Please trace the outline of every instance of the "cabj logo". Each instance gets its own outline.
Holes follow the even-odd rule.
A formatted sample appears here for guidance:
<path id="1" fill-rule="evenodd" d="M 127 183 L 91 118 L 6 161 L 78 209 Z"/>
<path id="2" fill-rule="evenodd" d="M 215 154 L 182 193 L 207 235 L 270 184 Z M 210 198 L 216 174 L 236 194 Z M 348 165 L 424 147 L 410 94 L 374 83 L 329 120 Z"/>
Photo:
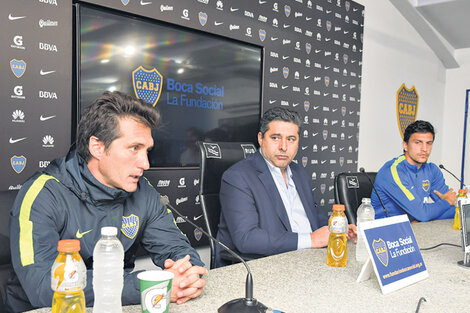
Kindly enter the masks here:
<path id="1" fill-rule="evenodd" d="M 131 1 L 129 0 L 121 0 L 122 4 L 125 6 Z"/>
<path id="2" fill-rule="evenodd" d="M 305 156 L 303 156 L 301 162 L 302 162 L 302 166 L 305 168 L 306 167 L 308 162 L 308 158 Z"/>
<path id="3" fill-rule="evenodd" d="M 22 76 L 25 72 L 27 63 L 23 60 L 19 60 L 13 59 L 10 62 L 10 66 L 12 71 L 14 75 L 18 78 L 22 77 Z"/>
<path id="4" fill-rule="evenodd" d="M 284 67 L 283 70 L 283 75 L 285 79 L 287 79 L 289 75 L 289 69 L 288 67 Z"/>
<path id="5" fill-rule="evenodd" d="M 327 31 L 331 31 L 332 26 L 332 22 L 329 20 L 327 20 L 326 23 Z"/>
<path id="6" fill-rule="evenodd" d="M 195 228 L 194 231 L 194 236 L 197 241 L 201 241 L 200 240 L 202 237 L 202 232 L 197 228 Z"/>
<path id="7" fill-rule="evenodd" d="M 305 47 L 306 49 L 306 53 L 309 54 L 310 54 L 311 50 L 312 47 L 310 43 L 306 43 Z"/>
<path id="8" fill-rule="evenodd" d="M 372 246 L 375 253 L 380 262 L 386 267 L 388 266 L 388 252 L 386 244 L 383 239 L 379 238 L 379 240 L 373 240 Z"/>
<path id="9" fill-rule="evenodd" d="M 289 5 L 285 5 L 284 8 L 284 10 L 286 17 L 289 17 L 291 13 L 291 7 Z"/>
<path id="10" fill-rule="evenodd" d="M 125 236 L 131 239 L 133 239 L 136 235 L 138 231 L 139 227 L 139 217 L 133 214 L 129 215 L 131 216 L 123 216 L 122 220 L 122 224 L 121 231 Z"/>
<path id="11" fill-rule="evenodd" d="M 26 165 L 27 159 L 27 158 L 23 156 L 24 155 L 18 156 L 14 155 L 11 159 L 11 165 L 14 171 L 19 174 L 23 171 Z"/>
<path id="12" fill-rule="evenodd" d="M 427 192 L 428 191 L 430 187 L 430 184 L 429 180 L 423 180 L 422 182 L 422 186 L 423 190 Z"/>
<path id="13" fill-rule="evenodd" d="M 207 13 L 203 12 L 199 12 L 199 21 L 202 26 L 205 26 L 206 22 L 207 24 L 208 17 Z"/>
<path id="14" fill-rule="evenodd" d="M 266 39 L 266 31 L 263 29 L 259 29 L 259 37 L 262 42 Z"/>
<path id="15" fill-rule="evenodd" d="M 416 119 L 417 114 L 419 97 L 415 87 L 414 86 L 410 89 L 407 89 L 404 83 L 403 83 L 397 92 L 397 101 L 396 99 L 397 107 L 397 120 L 399 128 L 400 133 L 403 140 L 403 135 L 406 128 L 409 124 L 413 123 Z"/>
<path id="16" fill-rule="evenodd" d="M 304 110 L 307 112 L 309 110 L 310 106 L 310 102 L 308 101 L 304 101 Z"/>
<path id="17" fill-rule="evenodd" d="M 155 69 L 149 71 L 145 69 L 140 65 L 137 69 L 132 72 L 133 85 L 136 97 L 139 99 L 145 100 L 155 106 L 158 101 L 161 94 L 162 84 L 163 80 L 163 76 Z"/>

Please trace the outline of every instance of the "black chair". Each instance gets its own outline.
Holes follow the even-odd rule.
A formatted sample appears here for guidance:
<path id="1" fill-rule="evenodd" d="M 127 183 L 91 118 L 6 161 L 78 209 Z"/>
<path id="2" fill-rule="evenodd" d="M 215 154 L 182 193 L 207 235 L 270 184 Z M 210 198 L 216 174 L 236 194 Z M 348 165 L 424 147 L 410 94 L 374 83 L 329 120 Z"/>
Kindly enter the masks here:
<path id="1" fill-rule="evenodd" d="M 341 204 L 345 204 L 345 213 L 348 219 L 348 222 L 352 224 L 356 224 L 357 210 L 362 201 L 362 198 L 370 198 L 373 190 L 373 185 L 377 172 L 368 172 L 366 173 L 358 172 L 356 173 L 340 173 L 335 178 L 334 187 L 335 203 Z M 370 177 L 371 183 L 369 180 Z"/>
<path id="2" fill-rule="evenodd" d="M 221 207 L 219 199 L 219 195 L 222 175 L 228 168 L 240 160 L 246 158 L 248 155 L 256 152 L 256 148 L 252 143 L 234 142 L 197 142 L 201 152 L 200 173 L 200 201 L 207 232 L 215 238 L 217 234 Z M 215 242 L 209 240 L 211 253 L 210 266 L 211 269 L 215 267 Z M 236 264 L 239 260 L 222 250 L 221 258 Z M 260 257 L 256 255 L 242 255 L 243 260 L 248 260 Z"/>
<path id="3" fill-rule="evenodd" d="M 11 261 L 10 245 L 9 236 L 9 219 L 10 221 L 9 213 L 18 192 L 16 191 L 1 191 L 0 194 L 0 313 L 6 313 L 6 307 L 5 303 L 6 299 L 6 288 L 8 280 L 13 273 L 13 269 Z"/>

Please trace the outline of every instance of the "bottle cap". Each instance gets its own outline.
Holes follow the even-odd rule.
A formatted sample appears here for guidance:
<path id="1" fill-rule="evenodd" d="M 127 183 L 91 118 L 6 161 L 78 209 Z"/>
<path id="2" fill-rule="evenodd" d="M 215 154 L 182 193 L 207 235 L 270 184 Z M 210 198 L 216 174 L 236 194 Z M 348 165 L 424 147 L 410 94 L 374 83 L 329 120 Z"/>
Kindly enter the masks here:
<path id="1" fill-rule="evenodd" d="M 66 240 L 61 240 L 58 242 L 58 246 L 57 250 L 60 252 L 64 252 L 69 253 L 76 252 L 80 251 L 80 241 L 76 239 L 64 239 Z"/>
<path id="2" fill-rule="evenodd" d="M 345 210 L 345 206 L 342 204 L 333 204 L 333 211 L 343 211 Z"/>
<path id="3" fill-rule="evenodd" d="M 369 198 L 362 198 L 362 203 L 369 204 L 371 203 L 371 199 Z"/>
<path id="4" fill-rule="evenodd" d="M 467 190 L 465 189 L 459 189 L 459 191 L 457 192 L 465 194 L 467 193 Z"/>
<path id="5" fill-rule="evenodd" d="M 102 227 L 101 230 L 101 235 L 108 236 L 116 236 L 117 234 L 117 228 L 115 227 Z"/>

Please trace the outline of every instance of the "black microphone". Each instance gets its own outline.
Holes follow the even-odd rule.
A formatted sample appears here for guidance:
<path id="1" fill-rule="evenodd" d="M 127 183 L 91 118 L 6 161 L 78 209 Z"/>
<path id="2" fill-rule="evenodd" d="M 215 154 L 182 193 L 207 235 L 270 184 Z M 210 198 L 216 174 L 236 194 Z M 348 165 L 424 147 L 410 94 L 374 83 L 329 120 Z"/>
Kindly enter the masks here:
<path id="1" fill-rule="evenodd" d="M 464 187 L 466 187 L 466 185 L 455 175 L 447 169 L 441 164 L 440 163 L 439 168 L 440 168 L 444 170 L 450 174 L 461 184 L 461 188 Z"/>
<path id="2" fill-rule="evenodd" d="M 364 168 L 362 166 L 359 170 L 362 174 L 363 172 L 371 184 L 374 191 L 382 206 L 387 217 L 389 217 L 388 213 L 378 193 L 375 188 L 374 183 L 373 184 L 368 174 L 366 173 Z"/>
<path id="3" fill-rule="evenodd" d="M 257 313 L 274 312 L 253 297 L 253 282 L 252 275 L 250 269 L 248 265 L 243 258 L 236 253 L 232 250 L 202 229 L 175 209 L 169 202 L 168 198 L 164 197 L 160 197 L 160 203 L 164 206 L 168 207 L 187 222 L 196 228 L 212 240 L 214 241 L 233 256 L 238 259 L 243 263 L 247 270 L 246 287 L 245 285 L 246 294 L 245 298 L 240 298 L 232 300 L 228 302 L 221 306 L 218 310 L 219 313 Z M 284 313 L 279 311 L 273 311 L 275 312 Z"/>

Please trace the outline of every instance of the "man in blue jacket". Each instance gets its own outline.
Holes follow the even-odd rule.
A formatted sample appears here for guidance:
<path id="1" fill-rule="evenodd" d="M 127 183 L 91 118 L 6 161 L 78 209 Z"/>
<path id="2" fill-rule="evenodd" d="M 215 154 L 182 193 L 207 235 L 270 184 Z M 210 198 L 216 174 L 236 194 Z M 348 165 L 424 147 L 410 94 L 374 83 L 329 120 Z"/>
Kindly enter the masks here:
<path id="1" fill-rule="evenodd" d="M 432 149 L 435 136 L 434 128 L 429 122 L 418 120 L 406 127 L 404 135 L 403 146 L 404 154 L 387 162 L 377 173 L 374 185 L 386 209 L 389 216 L 408 214 L 411 221 L 415 220 L 424 222 L 436 219 L 445 219 L 454 217 L 456 194 L 446 184 L 440 169 L 433 163 L 427 162 Z M 376 194 L 372 191 L 371 201 L 375 211 L 375 217 L 380 219 L 387 216 Z"/>
<path id="2" fill-rule="evenodd" d="M 310 185 L 310 179 L 304 170 L 293 161 L 298 149 L 301 120 L 297 112 L 281 107 L 275 107 L 265 112 L 260 122 L 260 129 L 258 135 L 259 150 L 231 167 L 223 174 L 220 193 L 221 209 L 221 216 L 217 238 L 229 247 L 246 254 L 271 255 L 299 249 L 325 247 L 328 243 L 329 232 L 327 225 L 327 216 L 316 204 Z M 220 258 L 220 248 L 216 245 L 216 266 L 222 266 L 228 264 Z M 355 226 L 349 224 L 348 239 L 355 236 Z"/>
<path id="3" fill-rule="evenodd" d="M 81 248 L 80 253 L 87 267 L 87 284 L 85 291 L 87 306 L 94 305 L 92 279 L 93 248 L 100 237 L 101 226 L 114 226 L 120 230 L 118 236 L 124 247 L 124 286 L 122 296 L 123 305 L 140 303 L 139 283 L 134 269 L 135 253 L 140 243 L 148 253 L 155 264 L 175 274 L 171 296 L 173 302 L 182 303 L 201 294 L 206 281 L 199 276 L 207 273 L 197 253 L 190 245 L 188 240 L 175 225 L 171 212 L 160 204 L 160 195 L 143 176 L 143 171 L 150 167 L 146 152 L 154 146 L 151 129 L 158 127 L 160 117 L 157 111 L 148 103 L 117 92 L 104 92 L 84 113 L 78 126 L 76 149 L 72 148 L 66 156 L 55 160 L 42 172 L 38 172 L 25 182 L 16 199 L 11 211 L 10 228 L 11 255 L 16 277 L 10 281 L 7 290 L 7 303 L 11 312 L 21 312 L 34 308 L 52 306 L 52 295 L 50 269 L 57 255 L 57 244 L 60 239 L 80 239 Z"/>

